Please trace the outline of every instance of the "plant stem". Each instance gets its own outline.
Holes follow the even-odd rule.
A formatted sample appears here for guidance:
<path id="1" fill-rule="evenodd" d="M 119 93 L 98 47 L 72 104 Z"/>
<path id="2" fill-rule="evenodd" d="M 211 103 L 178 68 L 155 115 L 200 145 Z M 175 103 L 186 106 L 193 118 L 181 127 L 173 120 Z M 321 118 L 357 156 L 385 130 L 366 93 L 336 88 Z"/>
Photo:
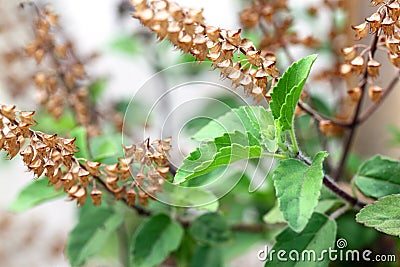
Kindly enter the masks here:
<path id="1" fill-rule="evenodd" d="M 282 154 L 266 153 L 262 153 L 262 157 L 274 158 L 279 159 L 286 159 L 289 157 L 287 156 Z M 257 156 L 256 158 L 258 158 Z"/>
<path id="2" fill-rule="evenodd" d="M 347 128 L 351 126 L 351 123 L 337 120 L 335 119 L 320 113 L 312 108 L 308 105 L 300 100 L 298 103 L 298 106 L 304 111 L 316 120 L 319 121 L 327 120 L 338 126 L 344 127 L 348 127 Z"/>
<path id="3" fill-rule="evenodd" d="M 296 138 L 293 126 L 290 131 L 290 134 L 292 143 L 292 147 L 294 154 L 298 154 L 299 150 L 298 144 Z"/>
<path id="4" fill-rule="evenodd" d="M 143 208 L 136 205 L 132 206 L 129 206 L 129 207 L 134 209 L 139 215 L 146 216 L 150 216 L 151 214 L 150 212 Z M 100 184 L 101 184 L 104 189 L 112 194 L 113 194 L 109 189 L 106 184 L 101 178 L 101 177 L 92 175 L 94 176 L 92 177 Z M 78 161 L 79 164 L 82 169 L 87 170 L 85 165 Z M 126 197 L 122 198 L 123 202 L 127 205 L 126 198 L 124 198 Z"/>
<path id="5" fill-rule="evenodd" d="M 341 189 L 339 185 L 335 183 L 335 181 L 328 175 L 324 174 L 323 183 L 323 184 L 335 194 L 344 200 L 348 202 L 352 206 L 356 208 L 362 208 L 367 204 L 363 202 L 352 196 L 346 192 L 342 189 Z M 310 166 L 312 165 L 311 161 L 300 154 L 298 154 L 296 158 L 300 160 Z"/>
<path id="6" fill-rule="evenodd" d="M 367 66 L 364 68 L 363 78 L 360 85 L 361 91 L 361 96 L 356 106 L 356 109 L 354 113 L 349 133 L 346 138 L 344 142 L 344 146 L 341 158 L 338 166 L 334 176 L 336 181 L 342 174 L 345 168 L 347 160 L 353 141 L 357 128 L 358 124 L 357 123 L 358 117 L 361 111 L 362 104 L 365 94 L 368 83 L 368 78 L 369 76 Z M 379 30 L 374 35 L 373 39 L 370 46 L 372 48 L 370 49 L 371 57 L 373 57 L 376 51 L 379 37 Z"/>
<path id="7" fill-rule="evenodd" d="M 367 120 L 377 109 L 381 104 L 383 101 L 390 93 L 395 87 L 399 81 L 400 77 L 400 71 L 397 71 L 389 84 L 382 94 L 381 98 L 379 102 L 372 105 L 361 115 L 359 117 L 357 120 L 357 124 L 360 124 Z"/>
<path id="8" fill-rule="evenodd" d="M 383 93 L 380 101 L 372 105 L 364 111 L 364 113 L 360 115 L 357 119 L 355 124 L 358 126 L 367 120 L 381 105 L 383 101 L 393 90 L 398 83 L 400 79 L 400 71 L 397 71 L 384 92 Z M 317 121 L 328 120 L 334 124 L 341 127 L 352 128 L 352 122 L 347 122 L 334 119 L 318 112 L 305 103 L 299 100 L 298 106 Z"/>

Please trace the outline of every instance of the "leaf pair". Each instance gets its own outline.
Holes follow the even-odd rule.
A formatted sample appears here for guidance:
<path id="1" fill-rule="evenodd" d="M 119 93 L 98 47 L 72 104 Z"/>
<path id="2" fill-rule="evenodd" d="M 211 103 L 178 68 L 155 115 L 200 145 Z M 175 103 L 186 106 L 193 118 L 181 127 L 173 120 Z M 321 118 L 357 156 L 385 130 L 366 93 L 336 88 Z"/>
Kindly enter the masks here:
<path id="1" fill-rule="evenodd" d="M 216 120 L 211 121 L 196 134 L 192 139 L 207 141 L 194 151 L 186 158 L 176 174 L 174 181 L 176 183 L 181 183 L 209 172 L 219 167 L 225 166 L 237 161 L 252 158 L 259 158 L 263 156 L 265 150 L 275 152 L 277 148 L 275 140 L 274 129 L 274 122 L 270 112 L 261 107 L 242 107 L 237 109 L 233 109 L 229 112 Z"/>
<path id="2" fill-rule="evenodd" d="M 395 160 L 377 155 L 360 166 L 359 170 L 355 179 L 355 183 L 362 193 L 368 197 L 377 198 L 377 201 L 365 207 L 357 214 L 356 218 L 357 222 L 362 223 L 367 226 L 375 228 L 377 230 L 391 235 L 400 236 L 400 162 Z"/>

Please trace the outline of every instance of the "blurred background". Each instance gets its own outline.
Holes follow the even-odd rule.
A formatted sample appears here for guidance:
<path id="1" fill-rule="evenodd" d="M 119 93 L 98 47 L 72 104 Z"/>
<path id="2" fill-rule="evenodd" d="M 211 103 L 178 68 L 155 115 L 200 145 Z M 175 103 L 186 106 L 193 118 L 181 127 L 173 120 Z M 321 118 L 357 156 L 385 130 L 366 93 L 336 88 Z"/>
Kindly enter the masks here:
<path id="1" fill-rule="evenodd" d="M 153 118 L 151 127 L 147 125 L 134 134 L 138 141 L 149 135 L 178 136 L 180 150 L 176 154 L 176 166 L 191 150 L 191 144 L 184 141 L 199 127 L 187 120 L 193 116 L 218 116 L 224 113 L 225 107 L 215 107 L 209 115 L 211 99 L 218 99 L 219 103 L 228 103 L 228 107 L 255 103 L 242 94 L 240 87 L 235 94 L 226 90 L 222 86 L 231 87 L 229 82 L 221 81 L 217 72 L 212 72 L 208 63 L 183 65 L 178 64 L 192 62 L 192 58 L 184 56 L 165 42 L 157 43 L 155 37 L 140 26 L 138 22 L 130 17 L 127 3 L 117 0 L 96 0 L 72 1 L 60 0 L 52 3 L 55 12 L 60 15 L 60 24 L 80 55 L 93 58 L 86 67 L 90 76 L 105 82 L 105 88 L 98 100 L 101 106 L 126 106 L 132 98 L 140 104 L 147 105 L 146 97 L 157 99 L 165 90 L 188 81 L 198 80 L 217 83 L 211 89 L 196 85 L 176 91 L 169 96 L 165 96 L 152 112 L 161 113 L 160 117 Z M 0 266 L 16 267 L 23 266 L 70 266 L 62 253 L 68 233 L 74 225 L 76 218 L 76 206 L 63 199 L 59 199 L 18 214 L 7 211 L 20 190 L 33 179 L 33 175 L 24 171 L 26 167 L 18 160 L 1 160 L 0 165 Z M 0 103 L 17 104 L 21 110 L 37 109 L 36 98 L 31 79 L 37 66 L 31 59 L 11 64 L 7 57 L 14 49 L 23 47 L 32 40 L 32 19 L 34 12 L 28 8 L 21 9 L 17 1 L 0 0 L 0 54 L 5 55 L 0 62 Z M 380 108 L 358 131 L 353 156 L 355 162 L 378 153 L 398 158 L 400 150 L 392 141 L 400 135 L 396 128 L 400 123 L 400 118 L 397 114 L 400 91 L 396 89 Z M 333 15 L 323 4 L 323 0 L 290 0 L 289 5 L 299 21 L 295 30 L 302 34 L 330 40 L 326 30 L 332 27 L 332 16 L 345 27 L 360 23 L 372 10 L 366 1 L 345 1 L 343 11 Z M 228 29 L 241 29 L 240 12 L 251 1 L 209 0 L 198 1 L 176 0 L 183 5 L 202 8 L 208 24 Z M 315 81 L 312 92 L 329 110 L 333 110 L 340 95 L 326 82 Z M 261 266 L 253 251 L 232 260 L 231 266 Z M 321 53 L 315 68 L 315 73 L 331 65 L 335 55 L 324 49 Z M 127 119 L 135 121 L 136 125 L 144 125 L 143 118 L 149 114 L 140 114 L 141 107 L 137 108 L 127 115 Z M 295 45 L 288 47 L 296 60 L 313 50 Z M 381 74 L 377 81 L 384 85 L 394 73 L 392 67 L 381 69 Z M 256 43 L 261 41 L 259 32 L 250 30 L 243 33 Z M 310 19 L 305 14 L 313 8 L 318 9 L 318 14 Z M 353 32 L 348 31 L 346 43 L 351 44 L 354 40 Z M 94 261 L 86 266 L 116 266 Z M 288 66 L 288 59 L 282 56 L 281 70 Z M 176 112 L 171 115 L 165 112 L 165 105 Z M 200 100 L 187 105 L 181 104 L 191 99 Z M 154 74 L 173 66 L 154 79 Z M 256 251 L 264 244 L 253 244 Z M 150 88 L 155 90 L 155 96 L 151 96 Z M 333 140 L 331 146 L 336 145 L 338 141 Z M 332 83 L 339 87 L 344 85 Z"/>

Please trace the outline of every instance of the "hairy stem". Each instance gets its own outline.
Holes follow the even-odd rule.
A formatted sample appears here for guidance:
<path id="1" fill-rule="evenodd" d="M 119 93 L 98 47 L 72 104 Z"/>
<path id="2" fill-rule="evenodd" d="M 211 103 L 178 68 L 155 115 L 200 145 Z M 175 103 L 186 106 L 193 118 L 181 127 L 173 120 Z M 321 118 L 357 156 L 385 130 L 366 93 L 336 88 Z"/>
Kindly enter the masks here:
<path id="1" fill-rule="evenodd" d="M 290 133 L 292 144 L 292 148 L 294 153 L 297 154 L 299 151 L 299 149 L 295 134 L 293 126 L 291 130 L 290 129 Z"/>

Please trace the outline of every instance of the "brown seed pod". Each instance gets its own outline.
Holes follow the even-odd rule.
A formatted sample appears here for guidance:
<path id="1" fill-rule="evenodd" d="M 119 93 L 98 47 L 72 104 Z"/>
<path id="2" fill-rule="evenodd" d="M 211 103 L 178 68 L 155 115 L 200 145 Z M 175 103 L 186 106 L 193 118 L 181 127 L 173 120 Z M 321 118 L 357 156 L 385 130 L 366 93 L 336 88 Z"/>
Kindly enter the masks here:
<path id="1" fill-rule="evenodd" d="M 127 196 L 126 201 L 129 206 L 133 206 L 135 205 L 137 193 L 136 194 L 135 188 L 132 187 L 127 190 L 126 195 Z"/>
<path id="2" fill-rule="evenodd" d="M 352 28 L 355 32 L 357 41 L 358 40 L 360 40 L 364 38 L 368 35 L 369 30 L 368 29 L 368 24 L 369 23 L 365 22 L 355 26 L 352 26 Z"/>
<path id="3" fill-rule="evenodd" d="M 369 75 L 373 78 L 377 77 L 379 74 L 379 70 L 382 64 L 372 58 L 368 60 L 367 65 L 367 70 Z"/>
<path id="4" fill-rule="evenodd" d="M 342 128 L 336 125 L 331 121 L 325 120 L 323 120 L 319 122 L 319 128 L 322 133 L 327 136 L 330 137 L 338 136 L 342 134 L 343 130 Z"/>
<path id="5" fill-rule="evenodd" d="M 351 61 L 352 70 L 356 75 L 360 75 L 364 69 L 365 65 L 365 61 L 363 57 L 362 56 L 358 56 Z"/>
<path id="6" fill-rule="evenodd" d="M 360 100 L 362 91 L 360 87 L 357 87 L 353 88 L 347 91 L 348 94 L 350 98 L 353 102 L 358 102 Z"/>
<path id="7" fill-rule="evenodd" d="M 369 96 L 371 100 L 375 103 L 381 102 L 380 101 L 382 97 L 383 89 L 380 87 L 376 85 L 371 85 L 368 89 Z"/>
<path id="8" fill-rule="evenodd" d="M 95 188 L 93 188 L 91 192 L 91 198 L 93 205 L 98 206 L 100 206 L 102 201 L 102 192 L 99 190 Z"/>

